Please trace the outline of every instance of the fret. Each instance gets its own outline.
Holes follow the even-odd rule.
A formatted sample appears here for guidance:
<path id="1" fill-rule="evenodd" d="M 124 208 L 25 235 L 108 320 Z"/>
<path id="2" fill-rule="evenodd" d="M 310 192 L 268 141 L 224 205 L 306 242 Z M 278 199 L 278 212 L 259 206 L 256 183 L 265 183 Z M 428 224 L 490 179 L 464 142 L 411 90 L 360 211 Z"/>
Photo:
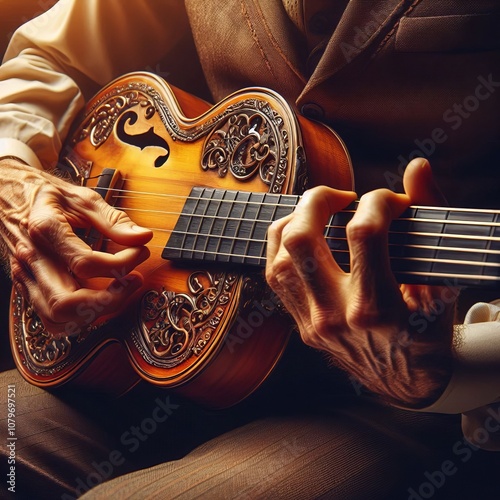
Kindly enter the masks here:
<path id="1" fill-rule="evenodd" d="M 412 281 L 412 277 L 419 276 L 419 283 L 422 279 L 429 280 L 429 285 L 433 273 L 440 272 L 436 267 L 436 261 L 439 257 L 440 248 L 443 241 L 442 235 L 446 233 L 446 224 L 442 222 L 447 220 L 449 214 L 447 210 L 440 209 L 410 208 L 403 214 L 403 218 L 410 219 L 402 221 L 406 226 L 406 235 L 404 239 L 404 251 L 399 255 L 391 254 L 391 264 L 395 277 L 401 281 L 403 276 L 407 277 L 406 281 Z M 434 250 L 422 252 L 416 255 L 414 251 L 408 251 L 406 245 L 420 245 L 435 246 Z M 396 230 L 400 226 L 398 219 L 391 224 L 391 230 Z M 391 248 L 394 251 L 396 247 L 394 244 Z M 413 260 L 419 257 L 423 257 L 423 259 Z M 421 218 L 425 220 L 418 220 Z"/>
<path id="2" fill-rule="evenodd" d="M 193 243 L 192 239 L 189 241 L 190 231 L 191 215 L 195 213 L 197 205 L 201 196 L 203 188 L 194 187 L 191 192 L 184 205 L 182 213 L 179 217 L 175 227 L 162 253 L 162 258 L 165 259 L 177 260 L 189 258 L 186 254 L 185 249 L 190 247 L 188 243 Z"/>
<path id="3" fill-rule="evenodd" d="M 206 247 L 205 259 L 210 261 L 213 260 L 219 260 L 216 255 L 222 252 L 221 247 L 223 241 L 226 234 L 230 234 L 230 231 L 227 226 L 229 220 L 234 206 L 236 194 L 234 191 L 220 191 L 221 195 L 221 199 L 216 216 L 213 223 L 211 236 Z"/>
<path id="4" fill-rule="evenodd" d="M 477 250 L 472 259 L 469 253 L 469 260 L 474 262 L 466 266 L 455 265 L 453 271 L 458 274 L 466 269 L 468 274 L 482 276 L 484 277 L 468 283 L 472 285 L 480 286 L 485 276 L 498 276 L 498 269 L 484 265 L 485 255 L 481 250 L 489 249 L 490 244 L 489 237 L 493 236 L 492 232 L 493 228 L 494 217 L 494 213 L 475 213 L 474 211 L 466 212 L 456 212 L 452 211 L 449 218 L 450 222 L 461 221 L 457 224 L 447 224 L 448 234 L 459 235 L 454 240 L 457 244 L 454 246 Z M 449 257 L 450 253 L 445 251 L 445 248 L 451 246 L 450 241 L 446 241 L 443 245 L 443 249 L 440 253 L 440 258 Z M 462 235 L 474 236 L 476 240 L 462 238 Z M 456 256 L 456 251 L 451 254 Z M 444 266 L 438 266 L 439 269 Z"/>
<path id="5" fill-rule="evenodd" d="M 338 265 L 345 271 L 349 271 L 349 258 L 348 247 L 345 227 L 351 219 L 353 214 L 349 209 L 338 213 L 331 217 L 327 226 L 324 234 L 330 249 Z M 354 203 L 351 207 L 355 207 Z"/>
<path id="6" fill-rule="evenodd" d="M 495 262 L 498 258 L 494 252 L 500 252 L 500 212 L 498 212 L 493 214 L 493 222 L 490 233 L 490 239 L 486 248 L 489 253 L 485 253 L 484 260 L 487 262 Z"/>
<path id="7" fill-rule="evenodd" d="M 273 222 L 283 197 L 280 195 L 266 193 L 262 198 L 262 202 L 256 214 L 251 239 L 247 248 L 247 256 L 244 263 L 256 265 L 265 265 L 265 259 L 267 232 L 270 223 Z M 292 207 L 290 211 L 294 209 Z"/>
<path id="8" fill-rule="evenodd" d="M 256 265 L 265 266 L 267 249 L 267 231 L 269 226 L 273 221 L 278 220 L 277 214 L 278 208 L 284 204 L 284 196 L 280 194 L 267 194 L 265 199 L 266 203 L 265 207 L 261 214 L 261 224 L 258 228 L 259 235 L 259 239 L 264 240 L 261 244 L 260 253 L 256 255 Z"/>
<path id="9" fill-rule="evenodd" d="M 224 229 L 223 236 L 221 239 L 219 246 L 220 258 L 216 259 L 222 262 L 232 262 L 231 257 L 233 253 L 235 240 L 238 233 L 246 203 L 249 197 L 249 193 L 243 192 L 231 192 L 230 198 L 231 196 L 230 208 Z"/>
<path id="10" fill-rule="evenodd" d="M 195 247 L 196 249 L 195 258 L 200 259 L 208 259 L 207 249 L 212 233 L 213 235 L 214 225 L 220 208 L 223 191 L 212 189 L 206 189 L 203 194 L 205 203 L 203 206 L 203 216 L 199 218 L 200 222 L 196 239 Z"/>
<path id="11" fill-rule="evenodd" d="M 246 241 L 241 239 L 243 234 L 249 238 L 248 223 L 245 219 L 245 213 L 252 193 L 244 192 L 237 192 L 234 207 L 234 211 L 231 215 L 231 220 L 228 226 L 231 230 L 229 233 L 225 233 L 225 239 L 229 246 L 228 257 L 228 262 L 239 264 L 243 264 L 244 260 Z"/>
<path id="12" fill-rule="evenodd" d="M 472 210 L 427 209 L 423 207 L 413 210 L 413 216 L 416 220 L 411 222 L 402 247 L 400 238 L 395 261 L 391 260 L 391 266 L 398 281 L 407 282 L 434 284 L 442 284 L 444 277 L 459 285 L 477 286 L 484 285 L 489 279 L 482 280 L 481 276 L 498 276 L 498 268 L 490 266 L 487 271 L 481 263 L 485 257 L 481 251 L 488 246 L 487 238 L 491 230 L 492 214 L 486 213 L 477 214 Z M 400 229 L 400 225 L 397 221 L 394 225 Z M 464 258 L 464 250 L 474 250 L 466 253 Z M 436 218 L 436 222 L 429 221 Z M 398 259 L 403 256 L 405 260 Z"/>
<path id="13" fill-rule="evenodd" d="M 252 210 L 244 215 L 248 219 L 253 219 L 251 231 L 245 250 L 244 264 L 256 264 L 255 259 L 260 251 L 262 243 L 259 238 L 260 227 L 258 227 L 260 215 L 262 211 L 266 211 L 265 207 L 267 202 L 265 193 L 258 193 L 257 197 L 253 199 L 251 197 L 251 202 Z"/>
<path id="14" fill-rule="evenodd" d="M 267 233 L 270 223 L 283 217 L 291 213 L 294 209 L 298 201 L 299 197 L 291 195 L 286 195 L 267 193 L 264 199 L 264 204 L 255 227 L 254 238 L 259 242 L 254 244 L 254 251 L 252 254 L 255 258 L 254 264 L 264 266 L 266 261 L 267 239 Z"/>
<path id="15" fill-rule="evenodd" d="M 185 245 L 183 251 L 183 258 L 190 260 L 203 260 L 203 255 L 199 250 L 198 245 L 203 245 L 203 241 L 200 237 L 201 233 L 201 227 L 204 221 L 204 217 L 199 217 L 206 215 L 209 206 L 209 202 L 207 198 L 211 196 L 211 189 L 203 188 L 200 192 L 195 204 L 195 208 L 187 229 L 188 233 L 186 237 Z"/>
<path id="16" fill-rule="evenodd" d="M 442 241 L 442 248 L 437 255 L 441 259 L 450 259 L 450 260 L 463 258 L 454 250 L 450 252 L 447 248 L 451 246 L 466 249 L 472 249 L 476 251 L 475 253 L 467 253 L 470 264 L 462 265 L 457 264 L 453 265 L 445 263 L 441 264 L 435 266 L 437 272 L 442 272 L 446 271 L 457 274 L 465 274 L 473 276 L 483 276 L 483 278 L 467 278 L 467 284 L 476 286 L 480 286 L 485 276 L 498 276 L 498 270 L 490 266 L 484 266 L 485 255 L 482 250 L 488 249 L 490 243 L 487 239 L 491 236 L 492 230 L 491 224 L 495 221 L 493 213 L 467 211 L 463 210 L 459 211 L 450 210 L 448 221 L 446 225 L 446 232 L 455 236 L 453 239 L 448 238 Z M 460 279 L 462 283 L 465 278 L 463 275 Z"/>

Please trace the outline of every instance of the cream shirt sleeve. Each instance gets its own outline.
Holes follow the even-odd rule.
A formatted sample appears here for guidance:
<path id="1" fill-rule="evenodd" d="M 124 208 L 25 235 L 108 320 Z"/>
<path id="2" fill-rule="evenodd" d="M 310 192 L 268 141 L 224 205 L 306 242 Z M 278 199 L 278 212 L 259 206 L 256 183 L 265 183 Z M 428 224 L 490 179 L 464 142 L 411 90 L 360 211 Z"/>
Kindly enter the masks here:
<path id="1" fill-rule="evenodd" d="M 57 162 L 58 154 L 71 124 L 89 97 L 110 80 L 131 71 L 148 70 L 174 48 L 189 26 L 182 0 L 60 0 L 52 9 L 24 25 L 14 34 L 0 69 L 0 157 L 15 156 L 34 166 L 50 168 Z"/>
<path id="2" fill-rule="evenodd" d="M 448 386 L 440 398 L 432 405 L 421 411 L 444 413 L 465 413 L 496 402 L 500 400 L 500 301 L 492 303 L 477 303 L 467 313 L 464 323 L 455 329 L 454 370 Z"/>

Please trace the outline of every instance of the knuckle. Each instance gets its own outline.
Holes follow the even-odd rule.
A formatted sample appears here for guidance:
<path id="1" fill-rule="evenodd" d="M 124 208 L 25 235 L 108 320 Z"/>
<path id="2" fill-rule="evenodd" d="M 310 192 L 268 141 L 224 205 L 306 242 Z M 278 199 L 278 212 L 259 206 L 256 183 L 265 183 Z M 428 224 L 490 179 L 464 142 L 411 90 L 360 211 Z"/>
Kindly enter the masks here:
<path id="1" fill-rule="evenodd" d="M 122 210 L 118 210 L 105 202 L 101 207 L 104 217 L 109 221 L 111 225 L 116 226 L 123 224 L 130 224 L 131 220 L 129 216 Z M 102 202 L 102 199 L 99 201 Z"/>
<path id="2" fill-rule="evenodd" d="M 359 241 L 359 240 L 377 238 L 385 232 L 392 217 L 392 212 L 387 200 L 393 193 L 387 189 L 380 189 L 375 191 L 364 194 L 361 198 L 359 207 L 351 221 L 347 224 L 346 229 L 348 238 Z"/>
<path id="3" fill-rule="evenodd" d="M 320 329 L 322 325 L 319 323 L 315 323 L 314 327 L 310 326 L 306 328 L 301 329 L 301 337 L 304 343 L 309 346 L 315 348 L 322 349 L 324 346 L 324 338 L 322 334 Z"/>
<path id="4" fill-rule="evenodd" d="M 275 276 L 274 270 L 272 266 L 268 265 L 265 270 L 265 278 L 270 287 L 274 289 L 276 285 Z"/>
<path id="5" fill-rule="evenodd" d="M 289 281 L 291 279 L 292 269 L 292 265 L 289 259 L 278 257 L 271 264 L 266 267 L 266 279 L 272 288 L 280 288 L 281 284 L 285 281 Z"/>
<path id="6" fill-rule="evenodd" d="M 276 220 L 270 224 L 267 230 L 267 234 L 268 240 L 274 240 L 278 238 L 280 232 L 280 228 L 279 227 L 281 223 L 280 220 Z"/>
<path id="7" fill-rule="evenodd" d="M 44 215 L 45 216 L 34 216 L 29 219 L 26 227 L 28 234 L 34 241 L 38 241 L 42 239 L 50 239 L 54 237 L 57 231 L 57 219 L 49 217 Z"/>
<path id="8" fill-rule="evenodd" d="M 350 304 L 346 311 L 346 323 L 351 331 L 365 331 L 373 329 L 380 321 L 380 316 L 378 311 L 373 311 L 365 304 L 355 298 L 350 303 Z"/>
<path id="9" fill-rule="evenodd" d="M 364 242 L 371 241 L 378 238 L 380 236 L 382 227 L 377 227 L 377 222 L 364 219 L 354 217 L 346 226 L 346 234 L 349 242 L 354 243 Z"/>
<path id="10" fill-rule="evenodd" d="M 375 190 L 366 192 L 359 200 L 370 205 L 376 204 L 379 205 L 385 203 L 385 199 L 386 200 L 394 195 L 394 192 L 386 188 L 380 188 Z"/>
<path id="11" fill-rule="evenodd" d="M 328 196 L 332 194 L 332 188 L 329 187 L 324 185 L 320 185 L 311 188 L 306 191 L 303 196 L 307 198 L 312 197 L 324 197 Z"/>
<path id="12" fill-rule="evenodd" d="M 101 196 L 94 190 L 87 187 L 77 186 L 76 188 L 81 202 L 89 208 L 101 203 L 103 201 Z"/>
<path id="13" fill-rule="evenodd" d="M 99 212 L 103 210 L 103 205 L 108 206 L 104 201 L 101 195 L 100 195 L 95 191 L 89 188 L 80 186 L 76 186 L 74 192 L 73 203 L 77 210 L 85 214 L 87 212 Z"/>
<path id="14" fill-rule="evenodd" d="M 47 306 L 45 315 L 48 321 L 53 324 L 59 324 L 65 322 L 65 310 L 66 300 L 65 295 L 61 294 L 55 294 L 47 297 Z"/>
<path id="15" fill-rule="evenodd" d="M 87 276 L 89 266 L 88 265 L 87 252 L 79 252 L 69 257 L 68 262 L 68 266 L 72 273 L 76 276 L 80 278 L 86 278 L 90 276 Z"/>
<path id="16" fill-rule="evenodd" d="M 299 202 L 299 206 L 316 206 L 322 202 L 332 196 L 333 190 L 329 187 L 324 185 L 321 185 L 310 188 L 303 193 L 301 198 Z"/>
<path id="17" fill-rule="evenodd" d="M 323 310 L 318 311 L 313 316 L 313 323 L 315 327 L 313 331 L 317 334 L 318 337 L 322 338 L 332 331 L 339 327 L 339 321 L 337 316 L 334 311 Z"/>
<path id="18" fill-rule="evenodd" d="M 300 251 L 302 253 L 307 252 L 313 246 L 311 240 L 310 234 L 306 231 L 301 228 L 298 228 L 290 224 L 283 230 L 282 237 L 282 243 L 285 249 L 290 253 L 296 253 Z"/>
<path id="19" fill-rule="evenodd" d="M 28 246 L 22 243 L 16 245 L 14 254 L 14 258 L 20 263 L 27 265 L 29 267 L 39 259 L 39 255 L 33 246 Z"/>

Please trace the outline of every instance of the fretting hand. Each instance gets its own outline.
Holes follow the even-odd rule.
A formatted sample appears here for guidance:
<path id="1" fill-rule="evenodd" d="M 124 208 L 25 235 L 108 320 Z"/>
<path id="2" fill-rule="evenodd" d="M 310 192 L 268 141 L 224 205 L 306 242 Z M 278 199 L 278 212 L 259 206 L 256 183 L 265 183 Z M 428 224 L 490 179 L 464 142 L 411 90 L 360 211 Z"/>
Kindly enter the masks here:
<path id="1" fill-rule="evenodd" d="M 87 329 L 91 322 L 115 313 L 123 308 L 129 297 L 143 284 L 141 275 L 131 271 L 149 256 L 149 250 L 144 246 L 152 236 L 152 232 L 137 226 L 122 212 L 111 207 L 96 193 L 88 188 L 77 186 L 11 159 L 5 159 L 0 162 L 2 181 L 0 185 L 0 205 L 3 214 L 0 229 L 6 255 L 14 284 L 31 303 L 47 330 L 55 336 L 76 334 Z M 115 255 L 93 250 L 75 234 L 74 229 L 94 227 L 108 238 L 125 247 Z M 96 277 L 111 278 L 105 286 L 99 289 L 86 288 L 81 281 Z"/>
<path id="2" fill-rule="evenodd" d="M 368 389 L 391 403 L 414 408 L 423 407 L 435 401 L 447 384 L 451 371 L 451 349 L 455 292 L 440 287 L 399 285 L 391 273 L 388 248 L 388 229 L 392 220 L 411 204 L 442 205 L 443 200 L 433 180 L 429 163 L 417 158 L 408 167 L 404 176 L 405 195 L 382 189 L 371 192 L 361 198 L 356 212 L 346 229 L 350 253 L 350 273 L 343 272 L 334 260 L 323 236 L 328 217 L 354 200 L 356 194 L 323 187 L 318 187 L 306 192 L 292 215 L 274 222 L 269 230 L 266 278 L 294 318 L 304 343 L 329 353 L 335 363 L 353 376 Z"/>

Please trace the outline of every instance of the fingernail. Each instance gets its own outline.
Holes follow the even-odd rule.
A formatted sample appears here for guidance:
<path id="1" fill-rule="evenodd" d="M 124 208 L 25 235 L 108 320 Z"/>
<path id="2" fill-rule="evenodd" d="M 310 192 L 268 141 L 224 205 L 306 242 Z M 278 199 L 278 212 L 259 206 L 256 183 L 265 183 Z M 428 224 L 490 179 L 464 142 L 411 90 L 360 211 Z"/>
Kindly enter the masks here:
<path id="1" fill-rule="evenodd" d="M 415 158 L 412 162 L 416 167 L 423 168 L 427 167 L 429 164 L 428 160 L 425 158 Z"/>
<path id="2" fill-rule="evenodd" d="M 139 233 L 150 233 L 150 229 L 142 227 L 137 225 L 133 225 L 131 228 L 134 232 Z"/>

